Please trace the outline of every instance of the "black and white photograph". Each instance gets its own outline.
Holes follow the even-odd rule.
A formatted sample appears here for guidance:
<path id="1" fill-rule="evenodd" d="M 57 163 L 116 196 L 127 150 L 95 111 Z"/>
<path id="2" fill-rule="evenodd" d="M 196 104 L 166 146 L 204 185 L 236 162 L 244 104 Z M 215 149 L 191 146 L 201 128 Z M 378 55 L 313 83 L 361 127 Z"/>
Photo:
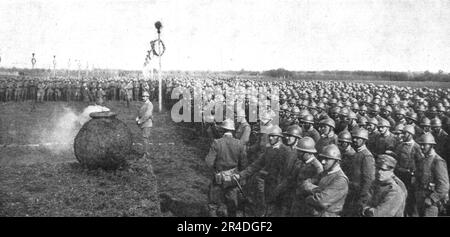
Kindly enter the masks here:
<path id="1" fill-rule="evenodd" d="M 172 229 L 179 232 L 249 231 L 272 231 L 271 217 L 450 217 L 449 184 L 450 134 L 450 1 L 444 0 L 277 0 L 1 0 L 0 5 L 0 217 L 172 217 L 187 218 Z M 188 217 L 236 217 L 238 222 L 223 222 L 221 226 L 189 223 Z M 257 222 L 241 222 L 247 217 L 257 217 Z"/>

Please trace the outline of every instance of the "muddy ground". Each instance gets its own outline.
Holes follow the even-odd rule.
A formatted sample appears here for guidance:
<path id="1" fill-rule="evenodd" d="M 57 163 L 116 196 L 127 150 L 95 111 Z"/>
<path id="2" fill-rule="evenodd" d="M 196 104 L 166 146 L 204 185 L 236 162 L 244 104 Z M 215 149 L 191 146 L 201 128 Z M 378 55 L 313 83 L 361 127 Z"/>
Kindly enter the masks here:
<path id="1" fill-rule="evenodd" d="M 142 158 L 142 140 L 139 129 L 135 123 L 135 118 L 140 102 L 134 102 L 128 109 L 125 102 L 107 102 L 106 106 L 118 114 L 117 118 L 126 123 L 133 133 L 133 153 L 128 157 L 129 165 L 115 172 L 98 171 L 89 171 L 80 167 L 73 153 L 72 145 L 64 145 L 59 137 L 55 135 L 55 126 L 61 121 L 61 117 L 69 111 L 79 115 L 88 104 L 81 102 L 45 102 L 37 105 L 30 101 L 0 103 L 0 216 L 207 216 L 206 210 L 208 171 L 203 160 L 208 150 L 208 140 L 195 135 L 196 131 L 184 125 L 172 122 L 169 111 L 158 112 L 158 107 L 155 101 L 153 135 L 151 139 L 151 156 L 149 160 Z"/>

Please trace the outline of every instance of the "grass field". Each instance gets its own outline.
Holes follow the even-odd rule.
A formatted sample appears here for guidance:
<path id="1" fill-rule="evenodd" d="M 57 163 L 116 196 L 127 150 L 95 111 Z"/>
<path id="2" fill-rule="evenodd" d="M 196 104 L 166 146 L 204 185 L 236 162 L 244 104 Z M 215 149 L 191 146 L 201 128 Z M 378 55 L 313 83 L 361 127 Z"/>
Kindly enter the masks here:
<path id="1" fill-rule="evenodd" d="M 62 142 L 56 137 L 52 137 L 55 125 L 69 108 L 76 113 L 80 113 L 88 105 L 84 103 L 47 102 L 33 106 L 32 102 L 0 104 L 0 155 L 0 216 L 176 216 L 206 216 L 205 210 L 208 173 L 203 161 L 207 148 L 207 141 L 192 135 L 193 131 L 171 121 L 168 111 L 159 113 L 155 102 L 155 119 L 151 144 L 151 160 L 142 159 L 142 151 L 140 130 L 135 124 L 136 111 L 141 103 L 135 102 L 128 109 L 125 103 L 114 102 L 105 105 L 118 114 L 117 118 L 125 122 L 133 134 L 133 152 L 128 159 L 128 166 L 115 172 L 91 171 L 81 168 L 74 155 L 72 145 L 40 146 L 27 147 L 20 144 L 39 144 L 43 142 Z"/>

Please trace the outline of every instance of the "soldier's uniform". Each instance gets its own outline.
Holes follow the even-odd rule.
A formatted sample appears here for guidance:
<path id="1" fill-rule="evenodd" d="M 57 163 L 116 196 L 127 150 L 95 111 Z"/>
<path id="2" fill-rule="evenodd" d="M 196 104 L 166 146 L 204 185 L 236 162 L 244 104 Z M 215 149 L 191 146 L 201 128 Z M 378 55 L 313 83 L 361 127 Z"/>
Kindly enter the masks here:
<path id="1" fill-rule="evenodd" d="M 38 99 L 37 98 L 37 81 L 34 79 L 30 81 L 29 86 L 29 99 L 34 100 Z"/>
<path id="2" fill-rule="evenodd" d="M 342 170 L 340 168 L 327 172 L 322 172 L 319 178 L 320 180 L 316 188 L 312 190 L 313 194 L 307 197 L 305 201 L 308 206 L 312 208 L 313 216 L 322 217 L 338 217 L 342 211 L 346 198 L 348 191 L 348 184 L 349 180 Z"/>
<path id="3" fill-rule="evenodd" d="M 0 102 L 6 101 L 5 100 L 6 88 L 7 86 L 6 81 L 2 80 L 0 80 Z"/>
<path id="4" fill-rule="evenodd" d="M 23 80 L 22 82 L 20 78 L 19 80 L 16 84 L 15 90 L 14 93 L 15 101 L 22 101 L 23 91 Z"/>
<path id="5" fill-rule="evenodd" d="M 416 203 L 419 216 L 438 216 L 440 206 L 445 199 L 448 198 L 449 186 L 449 180 L 446 162 L 433 150 L 428 155 L 424 155 L 421 159 L 419 159 L 416 165 L 416 176 L 415 189 Z"/>
<path id="6" fill-rule="evenodd" d="M 375 160 L 372 154 L 365 145 L 358 148 L 353 156 L 350 172 L 349 181 L 349 194 L 346 201 L 345 210 L 345 215 L 352 216 L 358 216 L 358 211 L 362 204 L 362 200 L 366 199 L 371 185 L 375 177 Z"/>
<path id="7" fill-rule="evenodd" d="M 37 86 L 37 101 L 39 102 L 43 102 L 44 100 L 44 98 L 46 90 L 46 86 L 44 82 L 39 82 L 39 84 Z"/>
<path id="8" fill-rule="evenodd" d="M 319 140 L 317 141 L 316 145 L 316 149 L 319 153 L 323 148 L 324 147 L 328 145 L 333 144 L 337 145 L 338 143 L 338 138 L 336 134 L 332 133 L 329 134 L 325 136 L 321 136 Z"/>
<path id="9" fill-rule="evenodd" d="M 235 136 L 237 139 L 241 140 L 241 142 L 245 145 L 247 145 L 249 141 L 251 130 L 251 128 L 248 122 L 246 121 L 245 121 L 241 123 L 240 122 L 238 128 L 236 129 Z"/>
<path id="10" fill-rule="evenodd" d="M 225 205 L 227 209 L 226 214 L 228 216 L 236 216 L 238 202 L 237 197 L 237 189 L 235 185 L 226 186 L 219 183 L 220 181 L 216 179 L 217 175 L 224 171 L 228 171 L 234 169 L 238 172 L 244 167 L 246 166 L 246 155 L 245 146 L 238 140 L 232 137 L 231 132 L 226 132 L 222 138 L 214 140 L 208 153 L 205 159 L 207 166 L 214 170 L 214 177 L 212 177 L 209 187 L 208 202 L 208 206 L 211 216 L 216 216 L 221 205 Z"/>
<path id="11" fill-rule="evenodd" d="M 441 128 L 437 134 L 433 131 L 432 134 L 434 137 L 437 144 L 436 143 L 435 149 L 436 153 L 448 161 L 450 160 L 450 156 L 449 158 L 450 153 L 449 150 L 450 150 L 449 146 L 450 146 L 448 134 L 442 129 Z"/>
<path id="12" fill-rule="evenodd" d="M 292 206 L 292 198 L 295 193 L 296 170 L 297 154 L 297 150 L 292 146 L 283 146 L 281 157 L 283 158 L 279 178 L 279 182 L 274 191 L 275 193 L 274 197 L 275 199 L 275 211 L 273 216 L 288 216 Z"/>
<path id="13" fill-rule="evenodd" d="M 377 180 L 373 181 L 366 198 L 363 202 L 363 211 L 362 215 L 366 216 L 381 217 L 404 217 L 404 212 L 407 194 L 407 190 L 403 182 L 397 177 L 394 175 L 387 180 L 382 181 Z M 380 155 L 377 160 L 377 167 L 390 170 L 393 170 L 397 163 L 395 159 L 387 155 Z"/>
<path id="14" fill-rule="evenodd" d="M 12 80 L 8 82 L 6 88 L 5 101 L 11 101 L 14 94 L 13 95 L 15 85 L 13 81 Z"/>
<path id="15" fill-rule="evenodd" d="M 52 81 L 51 84 L 50 82 L 46 88 L 46 101 L 54 100 L 54 84 Z"/>
<path id="16" fill-rule="evenodd" d="M 320 139 L 321 137 L 319 132 L 312 126 L 311 125 L 310 129 L 306 130 L 303 130 L 302 135 L 303 137 L 307 136 L 313 138 L 313 140 L 317 143 Z"/>
<path id="17" fill-rule="evenodd" d="M 353 158 L 356 152 L 355 151 L 351 146 L 350 144 L 345 150 L 341 150 L 342 158 L 341 167 L 343 171 L 346 175 L 348 177 L 352 177 L 352 163 L 354 158 Z"/>
<path id="18" fill-rule="evenodd" d="M 375 138 L 376 142 L 375 143 L 374 150 L 372 151 L 374 155 L 385 154 L 386 151 L 389 150 L 393 151 L 395 150 L 395 146 L 397 143 L 397 141 L 394 135 L 389 131 L 388 130 L 385 134 L 381 134 L 381 133 Z"/>

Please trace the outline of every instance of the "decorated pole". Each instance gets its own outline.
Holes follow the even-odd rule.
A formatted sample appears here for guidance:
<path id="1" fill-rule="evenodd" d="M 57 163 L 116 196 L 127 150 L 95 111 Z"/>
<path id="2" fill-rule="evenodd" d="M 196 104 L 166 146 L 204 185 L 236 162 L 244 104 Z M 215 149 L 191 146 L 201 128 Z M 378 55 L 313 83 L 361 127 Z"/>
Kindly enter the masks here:
<path id="1" fill-rule="evenodd" d="M 32 53 L 32 57 L 31 61 L 32 65 L 32 69 L 34 69 L 36 63 L 35 54 L 36 53 Z"/>
<path id="2" fill-rule="evenodd" d="M 54 73 L 53 72 L 55 78 L 56 76 L 56 55 L 54 55 L 53 58 L 53 71 Z"/>
<path id="3" fill-rule="evenodd" d="M 161 68 L 161 58 L 163 53 L 161 46 L 162 46 L 162 42 L 160 36 L 162 25 L 160 21 L 155 22 L 155 26 L 157 30 L 158 36 L 158 41 L 157 39 L 158 46 L 157 44 L 158 51 L 157 55 L 159 58 L 159 68 L 158 72 L 159 88 L 158 98 L 159 104 L 159 110 L 161 113 L 162 109 L 162 87 Z"/>

